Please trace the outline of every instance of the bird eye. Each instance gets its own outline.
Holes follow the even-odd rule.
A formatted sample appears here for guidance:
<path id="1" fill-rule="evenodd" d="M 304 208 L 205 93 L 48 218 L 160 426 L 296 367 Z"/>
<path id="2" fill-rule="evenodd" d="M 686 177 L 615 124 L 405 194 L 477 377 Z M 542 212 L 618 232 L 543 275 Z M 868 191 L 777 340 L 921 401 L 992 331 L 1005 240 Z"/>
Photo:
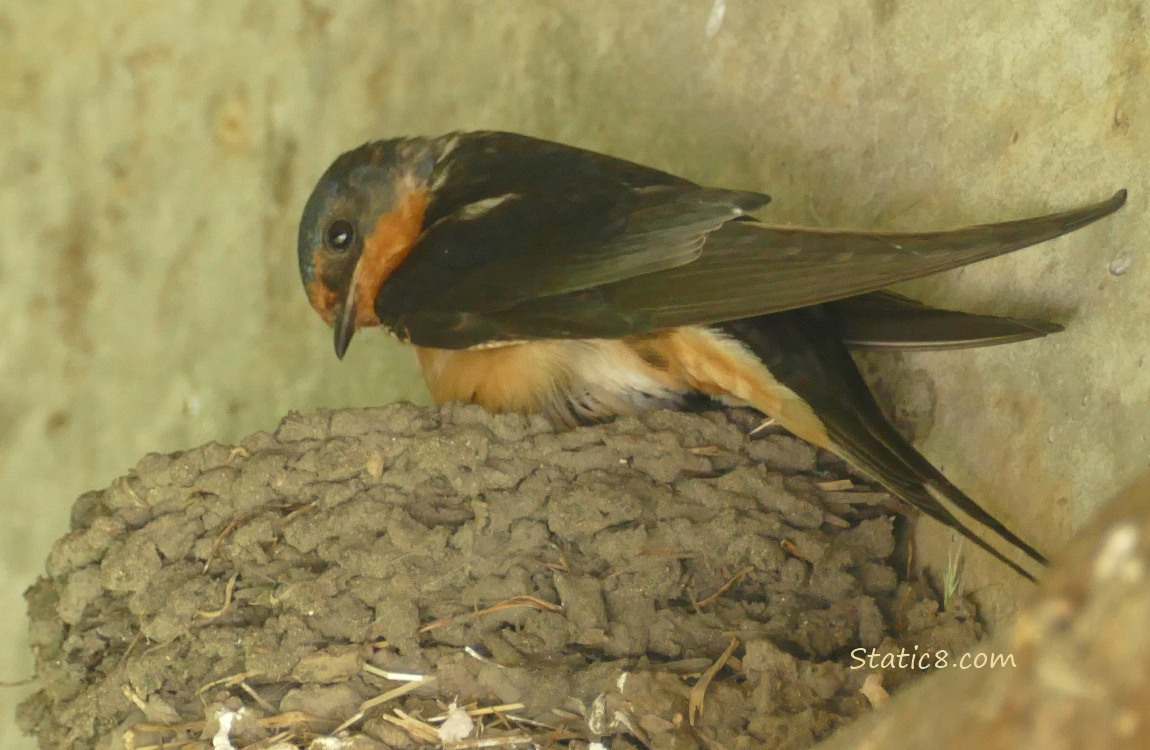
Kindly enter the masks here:
<path id="1" fill-rule="evenodd" d="M 352 244 L 355 236 L 355 230 L 351 222 L 343 219 L 339 219 L 331 223 L 327 228 L 325 235 L 326 244 L 331 249 L 338 252 L 346 251 Z"/>

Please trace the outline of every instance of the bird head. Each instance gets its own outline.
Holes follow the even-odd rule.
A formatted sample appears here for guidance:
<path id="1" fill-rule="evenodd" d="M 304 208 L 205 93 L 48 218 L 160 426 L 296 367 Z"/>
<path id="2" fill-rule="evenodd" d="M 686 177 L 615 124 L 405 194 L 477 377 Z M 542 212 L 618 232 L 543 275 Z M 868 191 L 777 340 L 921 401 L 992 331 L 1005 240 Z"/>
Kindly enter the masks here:
<path id="1" fill-rule="evenodd" d="M 334 330 L 335 355 L 342 358 L 357 328 L 380 325 L 374 302 L 384 281 L 401 262 L 419 237 L 428 200 L 427 178 L 435 162 L 422 139 L 397 139 L 369 143 L 340 156 L 324 173 L 306 203 L 298 232 L 298 261 L 302 281 L 313 308 Z"/>

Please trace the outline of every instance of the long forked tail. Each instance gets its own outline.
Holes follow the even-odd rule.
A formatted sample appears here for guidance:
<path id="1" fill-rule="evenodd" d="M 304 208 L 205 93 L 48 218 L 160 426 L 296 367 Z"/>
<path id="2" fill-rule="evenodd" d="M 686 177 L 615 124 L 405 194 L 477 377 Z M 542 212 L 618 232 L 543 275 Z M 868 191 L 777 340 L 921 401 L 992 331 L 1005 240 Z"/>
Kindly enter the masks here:
<path id="1" fill-rule="evenodd" d="M 874 292 L 829 303 L 842 327 L 843 340 L 851 350 L 894 351 L 933 351 L 991 346 L 1029 340 L 1061 331 L 1063 326 L 1048 321 L 975 314 L 933 307 L 886 290 Z"/>
<path id="2" fill-rule="evenodd" d="M 896 430 L 880 409 L 847 350 L 833 310 L 825 305 L 724 323 L 720 328 L 746 346 L 762 363 L 774 379 L 808 405 L 812 417 L 802 420 L 779 419 L 780 423 L 798 435 L 842 456 L 903 500 L 959 532 L 1028 579 L 1035 579 L 1034 564 L 1046 565 L 1046 558 L 958 489 Z"/>
<path id="3" fill-rule="evenodd" d="M 829 420 L 828 431 L 833 442 L 831 448 L 871 476 L 897 496 L 944 524 L 954 529 L 1028 579 L 1034 580 L 1035 573 L 1018 560 L 1017 550 L 1042 567 L 1047 564 L 1046 558 L 1032 546 L 1020 538 L 948 480 L 892 427 L 875 405 L 874 412 L 864 413 L 860 410 L 859 419 Z"/>

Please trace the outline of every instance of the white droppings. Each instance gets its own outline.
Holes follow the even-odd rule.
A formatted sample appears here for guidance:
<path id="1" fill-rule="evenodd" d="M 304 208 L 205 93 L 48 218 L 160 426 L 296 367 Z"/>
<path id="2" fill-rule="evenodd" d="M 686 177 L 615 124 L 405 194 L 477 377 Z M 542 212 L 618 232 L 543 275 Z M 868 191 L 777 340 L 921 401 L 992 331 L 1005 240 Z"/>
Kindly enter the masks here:
<path id="1" fill-rule="evenodd" d="M 319 737 L 312 741 L 307 750 L 345 750 L 352 745 L 351 740 L 343 738 L 326 736 Z"/>
<path id="2" fill-rule="evenodd" d="M 622 672 L 617 679 L 616 683 L 617 689 L 620 693 L 624 692 L 626 683 L 629 677 L 629 672 Z"/>
<path id="3" fill-rule="evenodd" d="M 240 716 L 237 712 L 225 709 L 217 712 L 218 729 L 212 739 L 212 746 L 213 750 L 236 750 L 230 741 L 230 733 L 234 722 Z"/>
<path id="4" fill-rule="evenodd" d="M 1108 265 L 1108 269 L 1111 274 L 1117 277 L 1125 274 L 1131 269 L 1133 258 L 1133 253 L 1129 247 L 1123 247 L 1111 260 Z"/>
<path id="5" fill-rule="evenodd" d="M 594 735 L 603 736 L 607 731 L 607 717 L 606 694 L 601 694 L 594 699 L 590 708 L 585 717 L 586 724 L 590 732 Z"/>
<path id="6" fill-rule="evenodd" d="M 474 728 L 474 721 L 466 710 L 453 701 L 447 712 L 445 719 L 438 729 L 438 735 L 441 742 L 445 744 L 458 742 L 467 738 Z"/>
<path id="7" fill-rule="evenodd" d="M 714 37 L 719 31 L 722 25 L 725 16 L 726 6 L 725 0 L 714 0 L 705 28 L 705 32 L 708 38 Z"/>
<path id="8" fill-rule="evenodd" d="M 1139 534 L 1137 528 L 1128 523 L 1124 523 L 1111 530 L 1104 540 L 1094 564 L 1094 578 L 1099 581 L 1110 578 L 1121 569 L 1125 573 L 1137 574 L 1140 567 L 1132 557 L 1139 542 Z"/>

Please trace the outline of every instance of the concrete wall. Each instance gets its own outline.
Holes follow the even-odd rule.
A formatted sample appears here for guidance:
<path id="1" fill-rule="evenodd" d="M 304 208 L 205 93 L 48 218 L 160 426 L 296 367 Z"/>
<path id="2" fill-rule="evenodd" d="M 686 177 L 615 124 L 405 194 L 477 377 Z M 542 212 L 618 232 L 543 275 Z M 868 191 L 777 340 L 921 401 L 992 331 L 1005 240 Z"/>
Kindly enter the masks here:
<path id="1" fill-rule="evenodd" d="M 1008 218 L 1062 208 L 1130 187 L 1130 204 L 1117 218 L 1068 238 L 916 286 L 933 300 L 1004 313 L 1056 315 L 1071 330 L 1049 340 L 990 350 L 882 359 L 885 390 L 919 422 L 919 443 L 959 483 L 1050 549 L 1148 459 L 1150 370 L 1144 364 L 1150 308 L 1146 210 L 1150 175 L 1150 3 L 1134 0 L 943 3 L 905 0 L 618 2 L 283 0 L 84 3 L 0 0 L 0 509 L 0 681 L 29 674 L 20 592 L 39 571 L 77 493 L 106 483 L 148 450 L 171 450 L 271 427 L 286 410 L 425 397 L 409 355 L 382 335 L 362 335 L 341 364 L 331 354 L 330 335 L 303 300 L 295 267 L 293 234 L 302 202 L 322 169 L 340 151 L 373 137 L 479 127 L 512 129 L 604 150 L 725 186 L 767 190 L 775 197 L 767 217 L 824 225 L 915 228 Z M 0 747 L 22 748 L 8 719 L 0 717 Z M 1 689 L 0 712 L 7 717 L 20 690 Z"/>

